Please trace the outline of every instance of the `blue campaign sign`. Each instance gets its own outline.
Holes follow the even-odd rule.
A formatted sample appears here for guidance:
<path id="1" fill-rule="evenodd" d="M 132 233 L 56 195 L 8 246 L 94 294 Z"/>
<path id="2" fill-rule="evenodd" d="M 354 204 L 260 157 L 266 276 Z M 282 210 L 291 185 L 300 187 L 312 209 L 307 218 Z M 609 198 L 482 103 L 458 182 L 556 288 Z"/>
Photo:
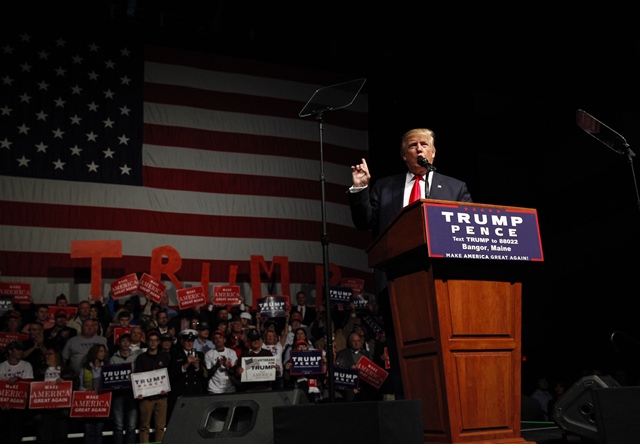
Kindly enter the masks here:
<path id="1" fill-rule="evenodd" d="M 457 203 L 444 204 L 424 202 L 427 239 L 430 257 L 490 260 L 523 261 L 543 261 L 543 256 L 536 210 L 530 209 L 477 204 Z"/>

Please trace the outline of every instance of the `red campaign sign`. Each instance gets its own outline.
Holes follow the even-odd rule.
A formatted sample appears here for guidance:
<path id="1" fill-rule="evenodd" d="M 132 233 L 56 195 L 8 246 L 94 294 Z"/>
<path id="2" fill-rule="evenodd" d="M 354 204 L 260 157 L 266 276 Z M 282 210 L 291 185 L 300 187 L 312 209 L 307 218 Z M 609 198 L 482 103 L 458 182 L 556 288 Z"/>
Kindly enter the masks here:
<path id="1" fill-rule="evenodd" d="M 113 299 L 117 299 L 125 297 L 138 292 L 139 288 L 139 282 L 136 274 L 132 273 L 118 279 L 111 283 L 111 290 Z"/>
<path id="2" fill-rule="evenodd" d="M 203 286 L 198 286 L 176 290 L 178 301 L 179 309 L 182 310 L 190 308 L 196 305 L 206 305 L 207 303 L 206 297 Z"/>
<path id="3" fill-rule="evenodd" d="M 240 305 L 242 302 L 242 298 L 240 292 L 240 287 L 236 285 L 227 285 L 223 286 L 213 286 L 212 304 L 215 306 L 232 305 Z"/>
<path id="4" fill-rule="evenodd" d="M 20 283 L 0 282 L 0 296 L 11 296 L 14 303 L 29 303 L 31 299 L 31 283 Z"/>
<path id="5" fill-rule="evenodd" d="M 53 305 L 54 306 L 48 306 L 49 315 L 49 319 L 51 320 L 55 320 L 55 314 L 58 310 L 62 309 L 66 311 L 66 316 L 67 320 L 69 320 L 76 316 L 77 312 L 77 307 L 66 306 L 66 307 L 57 306 Z"/>
<path id="6" fill-rule="evenodd" d="M 363 356 L 360 359 L 356 365 L 359 372 L 358 375 L 359 379 L 366 382 L 379 389 L 382 385 L 387 377 L 389 373 L 380 367 L 369 359 Z"/>
<path id="7" fill-rule="evenodd" d="M 71 418 L 84 417 L 109 417 L 110 413 L 112 396 L 112 392 L 108 392 L 97 394 L 93 391 L 74 391 L 73 394 L 70 416 Z"/>
<path id="8" fill-rule="evenodd" d="M 0 380 L 0 409 L 3 409 L 7 407 L 13 409 L 25 409 L 27 405 L 27 399 L 28 399 L 30 383 L 23 381 L 19 381 L 9 387 L 6 380 Z"/>
<path id="9" fill-rule="evenodd" d="M 126 333 L 130 333 L 132 327 L 124 327 L 126 328 L 120 327 L 115 327 L 113 328 L 114 344 L 117 344 L 120 336 Z"/>
<path id="10" fill-rule="evenodd" d="M 4 350 L 9 343 L 15 341 L 24 341 L 30 338 L 28 334 L 18 333 L 0 332 L 0 350 Z"/>
<path id="11" fill-rule="evenodd" d="M 166 288 L 165 284 L 146 273 L 144 273 L 140 279 L 139 284 L 138 291 L 144 296 L 150 298 L 153 302 L 160 303 L 163 295 Z"/>
<path id="12" fill-rule="evenodd" d="M 365 281 L 363 279 L 353 278 L 342 278 L 340 285 L 347 287 L 352 288 L 353 292 L 353 295 L 360 295 L 363 293 Z"/>
<path id="13" fill-rule="evenodd" d="M 45 382 L 33 382 L 30 384 L 29 405 L 29 409 L 62 408 L 67 408 L 71 406 L 72 394 L 73 390 L 72 385 L 72 381 L 64 381 L 59 384 L 53 381 Z"/>

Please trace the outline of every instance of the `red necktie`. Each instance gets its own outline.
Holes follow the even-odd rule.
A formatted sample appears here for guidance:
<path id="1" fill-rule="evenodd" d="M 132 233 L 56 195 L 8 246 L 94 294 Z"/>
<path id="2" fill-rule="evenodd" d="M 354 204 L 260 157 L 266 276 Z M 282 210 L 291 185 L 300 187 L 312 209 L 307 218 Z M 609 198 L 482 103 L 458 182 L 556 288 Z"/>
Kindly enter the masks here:
<path id="1" fill-rule="evenodd" d="M 421 191 L 419 183 L 422 178 L 423 177 L 419 175 L 415 175 L 414 178 L 414 183 L 411 192 L 409 203 L 410 204 L 421 198 Z"/>

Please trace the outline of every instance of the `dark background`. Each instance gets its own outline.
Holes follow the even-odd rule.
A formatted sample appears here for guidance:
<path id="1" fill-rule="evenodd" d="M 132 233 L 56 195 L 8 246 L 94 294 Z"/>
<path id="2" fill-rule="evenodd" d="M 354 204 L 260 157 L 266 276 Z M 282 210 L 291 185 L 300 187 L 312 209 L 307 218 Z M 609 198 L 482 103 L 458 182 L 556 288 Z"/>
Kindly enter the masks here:
<path id="1" fill-rule="evenodd" d="M 532 263 L 523 291 L 523 393 L 532 393 L 537 375 L 572 382 L 597 368 L 605 375 L 624 368 L 631 382 L 637 385 L 640 329 L 638 320 L 640 215 L 634 164 L 588 135 L 576 125 L 576 110 L 581 108 L 623 135 L 635 150 L 640 138 L 640 37 L 634 11 L 603 6 L 551 7 L 531 2 L 508 6 L 442 6 L 426 3 L 344 1 L 296 2 L 139 0 L 127 16 L 128 1 L 22 1 L 11 17 L 63 22 L 79 29 L 99 20 L 136 31 L 148 42 L 305 67 L 344 74 L 344 81 L 364 77 L 369 103 L 369 163 L 374 179 L 405 170 L 399 154 L 400 136 L 413 127 L 428 127 L 436 131 L 437 171 L 465 180 L 475 202 L 538 209 L 545 263 Z"/>

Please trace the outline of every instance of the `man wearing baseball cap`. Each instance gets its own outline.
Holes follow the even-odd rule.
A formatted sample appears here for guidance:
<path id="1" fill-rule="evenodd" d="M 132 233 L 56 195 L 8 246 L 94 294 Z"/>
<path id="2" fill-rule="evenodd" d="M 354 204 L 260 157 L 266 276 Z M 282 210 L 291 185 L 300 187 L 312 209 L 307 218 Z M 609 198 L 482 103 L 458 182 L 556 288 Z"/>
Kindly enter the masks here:
<path id="1" fill-rule="evenodd" d="M 185 329 L 179 333 L 178 344 L 171 351 L 171 359 L 168 367 L 171 386 L 171 391 L 169 395 L 170 410 L 174 406 L 176 401 L 179 396 L 188 395 L 197 395 L 206 394 L 206 386 L 208 373 L 205 365 L 203 353 L 197 351 L 194 347 L 194 343 L 198 336 L 198 331 L 191 329 Z"/>
<path id="2" fill-rule="evenodd" d="M 208 351 L 205 355 L 205 364 L 210 376 L 207 389 L 210 394 L 232 393 L 236 392 L 236 386 L 238 383 L 238 379 L 235 374 L 236 366 L 238 359 L 236 352 L 229 348 L 225 347 L 225 336 L 222 331 L 217 330 L 213 332 L 212 341 L 214 345 L 214 349 Z"/>
<path id="3" fill-rule="evenodd" d="M 253 328 L 248 330 L 246 336 L 249 349 L 242 354 L 236 370 L 237 376 L 241 378 L 242 373 L 246 370 L 242 366 L 248 364 L 251 358 L 262 357 L 273 357 L 272 353 L 268 350 L 262 347 L 263 343 L 261 334 L 257 329 Z M 241 391 L 247 391 L 251 392 L 272 390 L 273 385 L 276 376 L 280 369 L 278 365 L 275 365 L 275 371 L 273 380 L 269 381 L 247 381 L 241 382 L 239 389 Z"/>
<path id="4" fill-rule="evenodd" d="M 54 326 L 45 330 L 43 334 L 46 340 L 53 342 L 55 348 L 61 351 L 68 340 L 77 334 L 76 330 L 67 326 L 68 315 L 67 310 L 63 308 L 60 308 L 55 311 L 54 318 Z"/>

